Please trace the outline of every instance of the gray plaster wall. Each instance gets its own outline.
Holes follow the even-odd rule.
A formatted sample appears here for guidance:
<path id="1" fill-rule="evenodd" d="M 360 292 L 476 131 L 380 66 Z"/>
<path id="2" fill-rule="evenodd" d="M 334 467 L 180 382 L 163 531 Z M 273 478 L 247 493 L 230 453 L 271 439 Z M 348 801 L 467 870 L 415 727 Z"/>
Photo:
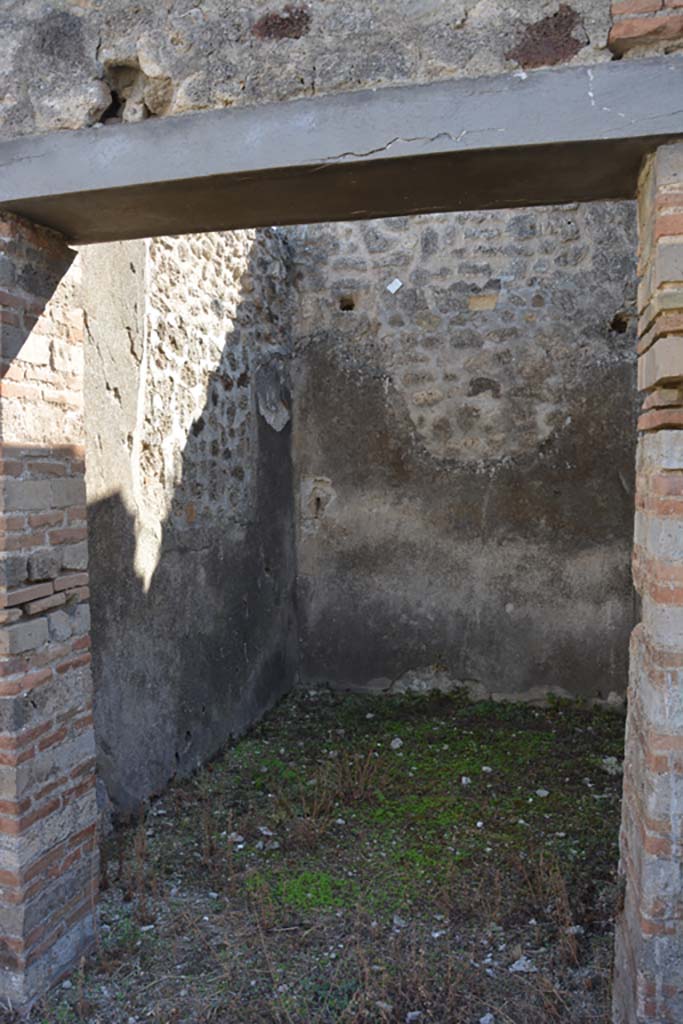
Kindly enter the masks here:
<path id="1" fill-rule="evenodd" d="M 603 698 L 624 691 L 629 632 L 635 620 L 630 575 L 636 399 L 634 376 L 635 223 L 631 204 L 590 204 L 581 207 L 441 215 L 268 231 L 232 232 L 85 247 L 79 257 L 86 322 L 86 428 L 95 710 L 100 774 L 117 809 L 130 811 L 178 772 L 187 774 L 259 717 L 296 681 L 362 689 L 466 683 L 474 692 L 533 698 L 552 692 Z"/>
<path id="2" fill-rule="evenodd" d="M 631 204 L 590 204 L 579 207 L 429 216 L 290 229 L 297 294 L 294 376 L 294 459 L 297 500 L 298 601 L 301 681 L 360 689 L 465 683 L 475 692 L 535 697 L 552 692 L 603 698 L 625 689 L 629 633 L 635 621 L 630 575 L 635 427 L 635 222 Z"/>
<path id="3" fill-rule="evenodd" d="M 264 0 L 166 0 L 5 0 L 0 6 L 0 138 L 86 127 L 119 118 L 128 121 L 242 104 L 252 104 L 350 90 L 571 63 L 590 63 L 610 59 L 607 43 L 611 0 L 527 0 L 514 6 L 503 0 L 297 0 L 285 4 Z"/>
<path id="4" fill-rule="evenodd" d="M 174 774 L 190 772 L 255 720 L 294 682 L 296 635 L 294 623 L 294 545 L 290 418 L 287 363 L 291 334 L 288 274 L 283 241 L 275 231 L 250 231 L 87 247 L 80 254 L 84 306 L 87 311 L 86 382 L 87 479 L 96 729 L 99 773 L 117 810 L 127 811 L 163 788 Z"/>

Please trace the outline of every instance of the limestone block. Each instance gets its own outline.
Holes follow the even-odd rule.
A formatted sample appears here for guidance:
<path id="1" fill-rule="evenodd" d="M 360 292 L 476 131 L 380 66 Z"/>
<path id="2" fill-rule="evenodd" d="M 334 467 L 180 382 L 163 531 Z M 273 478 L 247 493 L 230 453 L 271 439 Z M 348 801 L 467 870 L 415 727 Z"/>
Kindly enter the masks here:
<path id="1" fill-rule="evenodd" d="M 71 620 L 68 614 L 64 610 L 59 610 L 52 613 L 48 616 L 49 630 L 50 636 L 54 639 L 62 641 L 68 639 L 71 635 L 72 629 Z"/>
<path id="2" fill-rule="evenodd" d="M 662 288 L 655 292 L 651 300 L 644 309 L 639 320 L 639 334 L 642 338 L 653 325 L 658 317 L 664 314 L 674 313 L 683 310 L 683 289 L 679 287 Z"/>
<path id="3" fill-rule="evenodd" d="M 48 625 L 45 617 L 22 622 L 18 622 L 0 629 L 0 654 L 16 654 L 37 648 L 48 640 Z"/>
<path id="4" fill-rule="evenodd" d="M 59 573 L 61 566 L 61 559 L 58 551 L 52 548 L 35 551 L 29 558 L 28 563 L 28 578 L 33 581 L 54 579 Z"/>
<path id="5" fill-rule="evenodd" d="M 18 553 L 16 554 L 10 554 L 0 557 L 0 586 L 4 588 L 16 587 L 21 585 L 26 581 L 27 575 L 27 560 L 25 555 Z"/>
<path id="6" fill-rule="evenodd" d="M 42 511 L 51 506 L 50 481 L 44 480 L 7 480 L 3 485 L 0 501 L 2 505 L 2 511 Z"/>
<path id="7" fill-rule="evenodd" d="M 638 471 L 642 472 L 648 469 L 669 472 L 683 470 L 683 432 L 675 430 L 666 430 L 644 436 L 640 440 L 638 446 Z"/>
<path id="8" fill-rule="evenodd" d="M 88 566 L 88 555 L 87 542 L 83 541 L 78 543 L 64 546 L 58 550 L 61 555 L 61 567 L 65 569 L 74 570 L 86 570 Z"/>
<path id="9" fill-rule="evenodd" d="M 79 477 L 72 478 L 62 478 L 50 481 L 50 492 L 49 507 L 60 508 L 71 506 L 80 506 L 85 505 L 86 501 L 85 483 L 83 479 Z"/>
<path id="10" fill-rule="evenodd" d="M 635 532 L 636 543 L 644 549 L 648 555 L 663 562 L 680 564 L 683 560 L 683 520 L 677 517 L 657 516 L 639 511 L 636 515 Z"/>
<path id="11" fill-rule="evenodd" d="M 683 337 L 675 335 L 670 335 L 657 340 L 651 348 L 641 355 L 638 361 L 638 389 L 643 390 L 650 390 L 659 386 L 683 380 Z"/>
<path id="12" fill-rule="evenodd" d="M 648 636 L 654 645 L 662 649 L 675 650 L 683 649 L 683 606 L 661 604 L 644 595 L 642 603 L 642 619 Z"/>

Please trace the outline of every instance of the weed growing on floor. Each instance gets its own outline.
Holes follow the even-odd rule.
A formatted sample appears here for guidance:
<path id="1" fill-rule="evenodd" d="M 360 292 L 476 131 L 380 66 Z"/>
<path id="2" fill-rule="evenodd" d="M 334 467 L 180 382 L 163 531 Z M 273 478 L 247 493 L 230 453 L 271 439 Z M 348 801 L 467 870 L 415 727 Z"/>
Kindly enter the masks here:
<path id="1" fill-rule="evenodd" d="M 390 697 L 343 696 L 321 691 L 293 693 L 257 728 L 191 779 L 176 782 L 135 824 L 114 834 L 104 849 L 99 949 L 66 988 L 60 988 L 33 1014 L 33 1022 L 208 1024 L 212 1022 L 307 1024 L 410 1022 L 417 1024 L 475 1024 L 489 1013 L 495 1024 L 607 1024 L 620 795 L 623 718 L 614 712 L 558 702 L 547 709 L 469 701 L 461 694 Z"/>

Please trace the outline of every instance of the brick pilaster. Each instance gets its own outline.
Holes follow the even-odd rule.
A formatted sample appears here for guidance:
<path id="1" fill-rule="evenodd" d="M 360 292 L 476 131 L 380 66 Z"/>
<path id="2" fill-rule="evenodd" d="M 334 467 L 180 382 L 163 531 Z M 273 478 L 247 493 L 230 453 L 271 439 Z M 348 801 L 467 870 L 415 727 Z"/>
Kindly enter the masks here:
<path id="1" fill-rule="evenodd" d="M 93 939 L 97 860 L 94 740 L 92 718 L 82 400 L 83 314 L 74 304 L 75 268 L 67 274 L 74 255 L 56 235 L 0 213 L 0 1003 L 23 1007 L 72 967 Z"/>
<path id="2" fill-rule="evenodd" d="M 683 1019 L 683 145 L 661 148 L 644 169 L 639 190 L 639 386 L 645 393 L 638 446 L 634 581 L 642 600 L 642 621 L 632 634 L 620 865 L 625 883 L 624 909 L 618 921 L 614 997 L 615 1021 L 621 1024 L 665 1024 Z"/>
<path id="3" fill-rule="evenodd" d="M 636 47 L 670 46 L 677 43 L 683 44 L 683 0 L 612 0 L 612 9 L 613 23 L 609 38 L 609 46 L 619 56 Z"/>

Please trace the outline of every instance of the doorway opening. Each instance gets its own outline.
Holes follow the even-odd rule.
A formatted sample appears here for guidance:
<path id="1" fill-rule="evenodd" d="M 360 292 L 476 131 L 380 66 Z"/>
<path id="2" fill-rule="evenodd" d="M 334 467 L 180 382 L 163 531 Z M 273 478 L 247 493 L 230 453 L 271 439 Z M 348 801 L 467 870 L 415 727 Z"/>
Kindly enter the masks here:
<path id="1" fill-rule="evenodd" d="M 443 942 L 464 942 L 468 957 L 449 961 L 448 1006 L 479 976 L 498 981 L 459 1008 L 485 1017 L 521 978 L 544 1013 L 567 996 L 535 981 L 555 977 L 539 948 L 550 944 L 575 983 L 595 971 L 593 1008 L 606 1003 L 619 795 L 619 720 L 601 706 L 622 701 L 633 609 L 629 571 L 633 492 L 635 224 L 630 203 L 431 216 L 145 240 L 82 249 L 75 272 L 85 313 L 85 424 L 96 725 L 102 812 L 121 819 L 153 799 L 143 823 L 111 840 L 122 852 L 105 870 L 105 920 L 114 945 L 144 971 L 157 969 L 152 940 L 161 931 L 177 940 L 190 903 L 202 910 L 189 929 L 198 938 L 207 923 L 216 964 L 227 948 L 216 936 L 237 906 L 257 908 L 243 946 L 255 958 L 253 1012 L 335 1014 L 341 999 L 371 1001 L 358 1019 L 430 1019 L 414 988 L 396 989 L 384 963 L 391 949 L 416 963 L 439 962 Z M 347 856 L 373 846 L 394 894 L 361 925 L 389 945 L 353 949 L 353 962 L 378 982 L 363 989 L 346 971 L 353 913 L 367 901 L 367 883 Z M 306 921 L 322 935 L 311 956 L 326 967 L 308 989 L 271 966 L 279 936 L 306 932 Z M 202 974 L 193 945 L 163 999 L 187 1004 Z M 611 827 L 600 891 L 581 889 L 581 869 L 595 871 L 596 820 Z M 213 766 L 192 776 L 290 691 L 295 694 Z M 569 776 L 549 756 L 553 748 L 582 752 Z M 422 889 L 439 893 L 439 905 L 405 903 Z M 173 859 L 200 869 L 202 892 Z M 561 823 L 569 793 L 582 815 Z M 573 898 L 601 910 L 585 923 Z M 525 894 L 510 905 L 502 894 L 512 885 Z M 332 872 L 316 860 L 343 853 Z M 289 966 L 306 978 L 306 957 Z M 177 901 L 179 918 L 159 908 Z"/>

